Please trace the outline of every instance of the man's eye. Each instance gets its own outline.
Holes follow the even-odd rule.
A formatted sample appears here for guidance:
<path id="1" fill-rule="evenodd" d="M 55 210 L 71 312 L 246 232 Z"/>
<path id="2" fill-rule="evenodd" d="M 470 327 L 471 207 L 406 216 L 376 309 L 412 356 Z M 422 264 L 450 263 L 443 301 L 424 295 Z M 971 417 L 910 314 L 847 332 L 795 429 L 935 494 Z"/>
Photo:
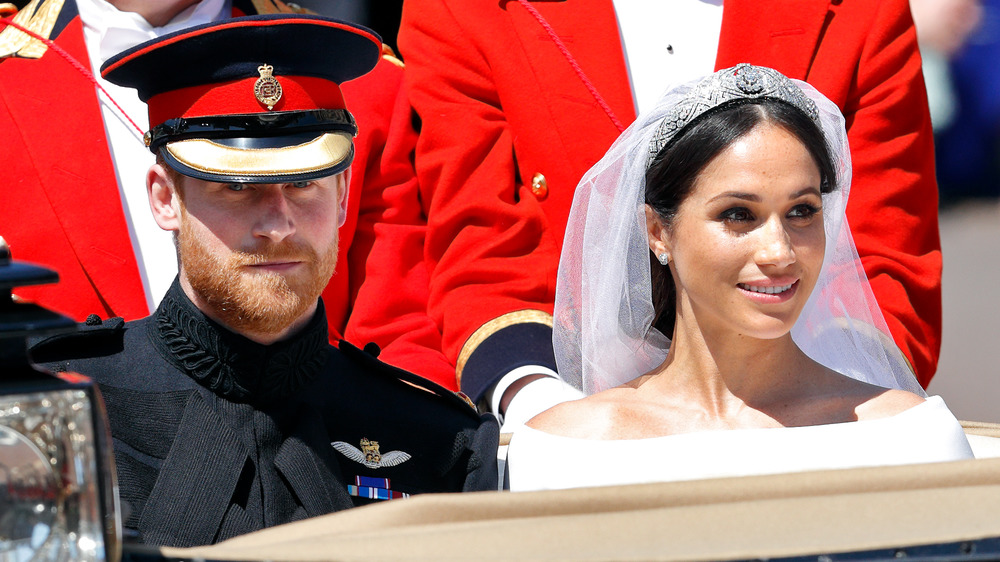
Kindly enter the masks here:
<path id="1" fill-rule="evenodd" d="M 725 221 L 734 222 L 748 222 L 754 219 L 753 214 L 746 208 L 739 207 L 737 208 L 728 209 L 721 214 L 720 218 Z"/>
<path id="2" fill-rule="evenodd" d="M 235 183 L 225 184 L 228 190 L 237 192 L 245 190 L 247 186 L 245 184 Z"/>
<path id="3" fill-rule="evenodd" d="M 296 182 L 291 182 L 292 187 L 299 188 L 304 188 L 308 186 L 311 182 L 307 181 L 294 181 Z"/>

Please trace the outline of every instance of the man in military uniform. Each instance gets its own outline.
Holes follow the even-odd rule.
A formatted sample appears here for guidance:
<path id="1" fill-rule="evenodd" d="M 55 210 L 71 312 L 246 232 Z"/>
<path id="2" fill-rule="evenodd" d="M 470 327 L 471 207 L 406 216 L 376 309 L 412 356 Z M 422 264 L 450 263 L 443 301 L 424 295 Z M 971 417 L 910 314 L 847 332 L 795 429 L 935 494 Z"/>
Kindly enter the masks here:
<path id="1" fill-rule="evenodd" d="M 35 359 L 95 377 L 103 392 L 110 419 L 122 500 L 129 511 L 124 525 L 138 540 L 159 545 L 186 546 L 211 543 L 254 530 L 367 503 L 419 493 L 495 489 L 497 426 L 451 392 L 404 371 L 389 366 L 345 342 L 330 346 L 321 294 L 337 263 L 338 229 L 344 218 L 356 126 L 338 85 L 372 70 L 380 56 L 380 39 L 361 27 L 314 16 L 277 15 L 240 18 L 170 34 L 120 53 L 106 62 L 101 74 L 113 83 L 136 88 L 148 107 L 151 128 L 144 138 L 158 159 L 145 178 L 155 223 L 175 236 L 180 272 L 152 316 L 132 322 L 110 321 L 80 334 L 47 340 L 34 348 Z"/>
<path id="2" fill-rule="evenodd" d="M 0 189 L 0 232 L 20 259 L 44 265 L 60 272 L 58 285 L 18 288 L 16 295 L 82 321 L 91 314 L 135 320 L 151 314 L 178 272 L 175 260 L 159 259 L 174 252 L 171 236 L 157 227 L 148 210 L 144 172 L 155 162 L 152 154 L 143 146 L 147 109 L 134 90 L 111 83 L 98 76 L 102 63 L 120 51 L 168 33 L 233 17 L 302 11 L 279 0 L 159 0 L 150 3 L 127 0 L 33 0 L 13 17 L 0 20 L 0 184 L 17 189 Z M 373 71 L 341 86 L 358 125 L 347 215 L 341 230 L 337 270 L 323 294 L 332 343 L 342 337 L 361 343 L 374 342 L 381 348 L 381 359 L 456 390 L 454 366 L 441 353 L 439 328 L 426 312 L 428 274 L 422 258 L 426 223 L 412 161 L 416 138 L 408 102 L 402 91 L 402 63 L 387 50 Z M 14 25 L 33 31 L 36 39 Z"/>

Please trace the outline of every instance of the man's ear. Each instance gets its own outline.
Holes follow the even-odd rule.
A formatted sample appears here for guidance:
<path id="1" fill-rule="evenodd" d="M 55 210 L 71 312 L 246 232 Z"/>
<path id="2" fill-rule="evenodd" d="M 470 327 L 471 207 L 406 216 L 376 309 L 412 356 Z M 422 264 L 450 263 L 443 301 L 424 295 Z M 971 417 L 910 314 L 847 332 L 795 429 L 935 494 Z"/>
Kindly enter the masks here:
<path id="1" fill-rule="evenodd" d="M 149 168 L 146 179 L 147 191 L 149 197 L 150 207 L 155 221 L 160 228 L 169 231 L 178 231 L 180 227 L 180 203 L 178 189 L 164 167 L 159 164 L 154 164 Z"/>
<path id="2" fill-rule="evenodd" d="M 669 241 L 668 230 L 663 220 L 655 210 L 650 205 L 646 204 L 644 206 L 645 213 L 648 244 L 654 255 L 659 256 L 666 254 L 669 256 L 671 250 Z"/>
<path id="3" fill-rule="evenodd" d="M 338 175 L 338 183 L 337 188 L 339 192 L 339 206 L 340 204 L 338 227 L 342 227 L 345 223 L 347 218 L 347 211 L 350 180 L 351 178 L 351 169 L 349 166 L 345 171 Z"/>

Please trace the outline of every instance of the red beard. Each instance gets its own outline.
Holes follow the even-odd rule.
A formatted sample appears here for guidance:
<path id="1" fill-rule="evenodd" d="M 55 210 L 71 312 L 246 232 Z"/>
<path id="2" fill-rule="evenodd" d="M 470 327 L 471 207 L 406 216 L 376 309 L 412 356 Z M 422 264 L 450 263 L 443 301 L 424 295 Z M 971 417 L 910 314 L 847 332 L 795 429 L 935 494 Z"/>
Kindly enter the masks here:
<path id="1" fill-rule="evenodd" d="M 204 245 L 197 235 L 182 227 L 178 235 L 178 249 L 186 276 L 193 290 L 210 309 L 210 314 L 236 332 L 260 334 L 279 334 L 303 315 L 309 307 L 315 303 L 333 274 L 337 259 L 336 244 L 322 257 L 313 248 L 301 242 L 286 241 L 276 245 L 267 243 L 245 251 L 235 250 L 224 256 L 215 254 Z M 290 261 L 302 262 L 302 266 L 295 273 L 281 274 L 271 271 L 253 271 L 248 266 L 269 262 L 286 262 Z"/>

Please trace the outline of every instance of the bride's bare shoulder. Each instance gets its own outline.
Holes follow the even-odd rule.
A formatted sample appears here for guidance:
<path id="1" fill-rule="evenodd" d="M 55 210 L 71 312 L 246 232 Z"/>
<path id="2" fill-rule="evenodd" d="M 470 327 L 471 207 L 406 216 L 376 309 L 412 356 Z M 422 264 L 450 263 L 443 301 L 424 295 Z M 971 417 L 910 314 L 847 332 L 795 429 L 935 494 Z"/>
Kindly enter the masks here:
<path id="1" fill-rule="evenodd" d="M 909 391 L 885 388 L 829 371 L 821 386 L 822 390 L 817 394 L 829 407 L 830 415 L 860 421 L 891 417 L 901 413 L 925 402 L 925 398 Z M 816 411 L 817 404 L 813 403 L 809 407 Z"/>
<path id="2" fill-rule="evenodd" d="M 908 391 L 900 390 L 879 390 L 868 400 L 858 405 L 855 411 L 858 420 L 869 420 L 894 416 L 921 404 L 925 402 L 924 398 Z"/>
<path id="3" fill-rule="evenodd" d="M 604 437 L 612 426 L 618 410 L 617 400 L 602 393 L 576 400 L 562 403 L 542 412 L 534 417 L 527 423 L 529 427 L 552 434 L 566 437 L 586 439 L 600 439 Z"/>

